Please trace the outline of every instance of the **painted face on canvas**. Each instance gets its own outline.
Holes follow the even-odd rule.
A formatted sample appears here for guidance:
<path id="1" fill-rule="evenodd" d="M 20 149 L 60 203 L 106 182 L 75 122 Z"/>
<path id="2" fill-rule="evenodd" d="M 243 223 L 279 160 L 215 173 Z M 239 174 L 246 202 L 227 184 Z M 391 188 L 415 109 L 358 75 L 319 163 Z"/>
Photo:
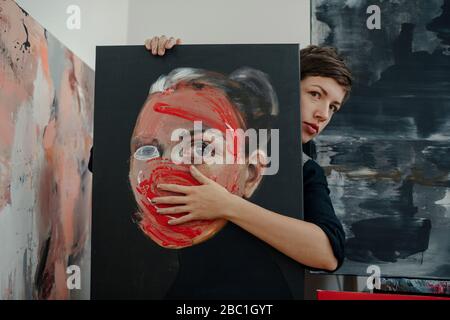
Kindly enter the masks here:
<path id="1" fill-rule="evenodd" d="M 302 143 L 306 143 L 321 133 L 328 124 L 336 112 L 341 108 L 342 102 L 345 96 L 346 92 L 342 86 L 332 78 L 317 76 L 311 76 L 304 78 L 301 82 L 301 113 L 302 121 L 301 125 L 302 135 Z"/>
<path id="2" fill-rule="evenodd" d="M 140 227 L 144 233 L 161 246 L 169 248 L 180 248 L 192 245 L 208 239 L 221 229 L 225 224 L 225 220 L 194 221 L 178 226 L 169 226 L 168 221 L 183 214 L 163 215 L 156 213 L 156 206 L 162 208 L 168 205 L 155 205 L 150 202 L 153 197 L 173 195 L 178 195 L 157 189 L 159 183 L 167 183 L 191 186 L 200 184 L 191 175 L 189 171 L 190 164 L 185 163 L 177 164 L 173 157 L 173 151 L 181 142 L 177 139 L 173 139 L 172 134 L 176 131 L 182 130 L 189 133 L 192 143 L 191 148 L 183 149 L 183 154 L 193 156 L 196 151 L 199 155 L 210 142 L 206 136 L 200 132 L 194 133 L 194 122 L 201 121 L 203 129 L 214 128 L 225 134 L 226 129 L 234 129 L 243 128 L 243 121 L 240 114 L 221 90 L 205 85 L 196 86 L 179 84 L 176 88 L 152 94 L 147 99 L 138 117 L 131 141 L 131 153 L 129 178 L 139 210 L 138 217 Z M 244 192 L 246 166 L 242 164 L 208 164 L 204 163 L 196 165 L 198 169 L 208 177 L 225 187 L 230 192 L 242 196 Z M 223 144 L 223 153 L 231 153 L 236 152 Z M 198 139 L 200 144 L 193 143 Z"/>

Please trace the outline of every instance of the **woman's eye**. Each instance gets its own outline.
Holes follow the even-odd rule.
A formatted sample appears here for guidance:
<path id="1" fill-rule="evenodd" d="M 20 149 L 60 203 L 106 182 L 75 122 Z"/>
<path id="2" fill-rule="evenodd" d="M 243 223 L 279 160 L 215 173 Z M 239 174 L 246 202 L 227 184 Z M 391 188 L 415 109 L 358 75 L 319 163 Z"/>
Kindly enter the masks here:
<path id="1" fill-rule="evenodd" d="M 138 148 L 134 154 L 134 158 L 137 160 L 148 160 L 159 157 L 161 156 L 159 151 L 157 147 L 152 145 L 147 145 L 139 148 Z"/>
<path id="2" fill-rule="evenodd" d="M 199 156 L 203 156 L 205 150 L 208 145 L 208 143 L 204 142 L 200 143 L 195 143 L 193 147 L 194 151 L 195 154 Z"/>
<path id="3" fill-rule="evenodd" d="M 338 106 L 334 105 L 333 106 L 333 112 L 335 112 L 335 113 L 339 111 L 340 110 Z"/>
<path id="4" fill-rule="evenodd" d="M 315 91 L 311 91 L 313 92 L 310 92 L 311 96 L 315 98 L 320 98 L 320 93 Z"/>

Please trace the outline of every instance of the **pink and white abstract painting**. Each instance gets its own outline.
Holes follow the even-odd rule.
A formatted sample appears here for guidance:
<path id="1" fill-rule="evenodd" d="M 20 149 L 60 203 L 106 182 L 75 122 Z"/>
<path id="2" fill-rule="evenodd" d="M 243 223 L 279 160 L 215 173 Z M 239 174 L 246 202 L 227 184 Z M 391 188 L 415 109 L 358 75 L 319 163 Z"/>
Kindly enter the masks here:
<path id="1" fill-rule="evenodd" d="M 89 299 L 90 272 L 91 172 L 87 169 L 92 141 L 94 72 L 41 26 L 12 0 L 0 0 L 0 299 Z"/>

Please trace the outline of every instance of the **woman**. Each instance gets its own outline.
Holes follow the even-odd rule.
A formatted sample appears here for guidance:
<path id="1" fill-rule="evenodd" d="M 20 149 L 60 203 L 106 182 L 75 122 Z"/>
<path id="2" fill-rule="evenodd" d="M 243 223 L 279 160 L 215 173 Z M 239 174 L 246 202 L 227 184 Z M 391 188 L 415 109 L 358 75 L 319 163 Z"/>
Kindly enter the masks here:
<path id="1" fill-rule="evenodd" d="M 235 236 L 225 240 L 223 246 L 211 247 L 212 251 L 222 250 L 228 254 L 240 253 L 236 259 L 246 259 L 253 254 L 251 244 L 247 247 L 241 243 L 257 243 L 256 239 L 269 245 L 299 263 L 314 269 L 334 271 L 342 264 L 344 257 L 344 247 L 345 235 L 341 224 L 335 215 L 329 194 L 326 178 L 322 169 L 316 162 L 304 156 L 303 172 L 304 180 L 304 221 L 267 210 L 231 193 L 225 188 L 207 177 L 193 166 L 190 167 L 191 175 L 199 182 L 199 186 L 180 186 L 176 184 L 163 184 L 158 187 L 163 190 L 183 194 L 175 199 L 171 197 L 157 197 L 152 199 L 155 204 L 169 204 L 173 206 L 160 211 L 160 215 L 180 212 L 180 207 L 188 214 L 172 220 L 171 225 L 181 225 L 195 220 L 226 219 Z M 263 298 L 267 297 L 290 298 L 290 293 L 281 275 L 269 279 L 272 283 L 271 290 L 265 291 L 268 286 L 260 283 L 266 274 L 276 274 L 276 266 L 268 262 L 263 272 L 257 267 L 253 269 L 258 275 L 252 275 L 252 269 L 244 264 L 239 265 L 248 269 L 243 273 L 241 268 L 236 268 L 234 274 L 228 270 L 233 270 L 234 262 L 228 262 L 219 251 L 212 254 L 206 264 L 200 251 L 195 256 L 196 245 L 188 250 L 194 251 L 193 259 L 186 258 L 184 269 L 180 270 L 177 280 L 168 296 L 170 298 L 210 298 L 216 296 L 222 298 Z M 312 139 L 321 133 L 348 97 L 352 83 L 350 71 L 333 48 L 310 46 L 301 50 L 301 134 L 304 151 L 311 156 Z M 180 41 L 164 37 L 155 37 L 145 43 L 146 48 L 154 54 L 162 55 Z M 227 262 L 226 271 L 216 289 L 201 285 L 197 295 L 191 291 L 202 277 L 202 283 L 215 280 L 213 269 L 221 267 L 220 262 Z M 233 288 L 240 283 L 240 289 L 245 288 L 240 295 Z M 236 240 L 238 233 L 240 241 L 249 240 L 240 243 Z M 260 242 L 253 247 L 261 247 Z M 232 248 L 224 251 L 223 247 Z M 258 251 L 263 255 L 264 249 Z M 220 205 L 227 202 L 227 206 Z"/>

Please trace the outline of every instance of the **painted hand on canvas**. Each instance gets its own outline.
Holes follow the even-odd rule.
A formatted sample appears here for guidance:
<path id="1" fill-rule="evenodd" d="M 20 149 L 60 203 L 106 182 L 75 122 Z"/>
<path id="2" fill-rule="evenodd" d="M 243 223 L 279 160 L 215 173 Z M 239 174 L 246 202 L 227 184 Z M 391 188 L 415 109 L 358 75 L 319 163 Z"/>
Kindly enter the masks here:
<path id="1" fill-rule="evenodd" d="M 182 248 L 202 242 L 214 236 L 226 223 L 222 211 L 206 213 L 208 210 L 194 209 L 192 199 L 182 191 L 191 192 L 186 186 L 202 186 L 216 199 L 211 199 L 209 209 L 214 210 L 219 206 L 226 208 L 227 193 L 249 198 L 261 182 L 263 176 L 265 151 L 261 150 L 261 145 L 246 147 L 246 139 L 239 139 L 238 133 L 239 129 L 243 132 L 249 129 L 270 128 L 270 119 L 278 113 L 278 108 L 276 95 L 266 75 L 257 70 L 246 68 L 239 69 L 229 76 L 205 70 L 188 68 L 174 69 L 167 75 L 161 77 L 152 85 L 148 97 L 141 110 L 131 139 L 130 182 L 139 210 L 136 217 L 141 230 L 156 243 L 167 248 Z M 154 198 L 169 196 L 179 202 L 175 209 L 167 209 L 177 204 L 153 203 Z M 216 185 L 208 185 L 208 180 L 200 181 L 202 177 L 195 178 L 190 171 L 190 164 L 195 164 L 199 172 Z M 159 184 L 179 185 L 178 192 L 173 188 L 157 188 Z M 169 224 L 170 220 L 178 218 L 179 223 Z M 248 159 L 258 159 L 251 163 Z M 158 212 L 161 208 L 166 211 Z"/>

